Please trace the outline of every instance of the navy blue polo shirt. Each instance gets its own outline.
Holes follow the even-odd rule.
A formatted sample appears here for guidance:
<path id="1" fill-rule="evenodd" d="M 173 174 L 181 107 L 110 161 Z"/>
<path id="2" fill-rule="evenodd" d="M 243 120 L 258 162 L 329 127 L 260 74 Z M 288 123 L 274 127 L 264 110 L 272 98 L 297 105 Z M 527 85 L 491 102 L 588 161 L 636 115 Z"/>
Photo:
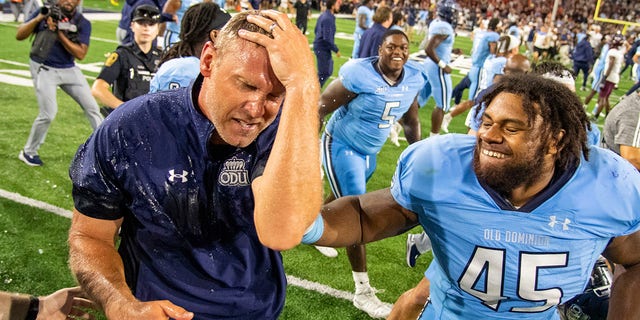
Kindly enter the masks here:
<path id="1" fill-rule="evenodd" d="M 112 220 L 123 218 L 119 251 L 125 266 L 126 280 L 136 297 L 143 301 L 166 299 L 196 314 L 195 319 L 276 319 L 284 306 L 286 283 L 281 254 L 262 245 L 256 233 L 253 217 L 254 201 L 250 183 L 262 173 L 274 141 L 279 117 L 246 148 L 209 144 L 214 127 L 195 105 L 202 82 L 201 75 L 191 87 L 144 95 L 126 102 L 114 111 L 79 149 L 70 167 L 75 207 L 83 214 L 98 219 Z"/>

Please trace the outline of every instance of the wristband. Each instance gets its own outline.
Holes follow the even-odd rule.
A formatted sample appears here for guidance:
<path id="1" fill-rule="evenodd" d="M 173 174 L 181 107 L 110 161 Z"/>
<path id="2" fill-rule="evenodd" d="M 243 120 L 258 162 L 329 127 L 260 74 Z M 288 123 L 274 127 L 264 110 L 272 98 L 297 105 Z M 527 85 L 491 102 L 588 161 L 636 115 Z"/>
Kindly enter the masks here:
<path id="1" fill-rule="evenodd" d="M 320 213 L 313 223 L 307 229 L 304 234 L 302 238 L 302 243 L 307 244 L 312 244 L 318 241 L 321 237 L 323 233 L 324 229 L 324 221 Z"/>
<path id="2" fill-rule="evenodd" d="M 35 296 L 31 295 L 29 299 L 30 299 L 29 307 L 25 320 L 36 320 L 39 310 L 39 298 Z"/>
<path id="3" fill-rule="evenodd" d="M 440 59 L 437 65 L 438 65 L 439 68 L 443 69 L 448 65 L 441 59 Z"/>

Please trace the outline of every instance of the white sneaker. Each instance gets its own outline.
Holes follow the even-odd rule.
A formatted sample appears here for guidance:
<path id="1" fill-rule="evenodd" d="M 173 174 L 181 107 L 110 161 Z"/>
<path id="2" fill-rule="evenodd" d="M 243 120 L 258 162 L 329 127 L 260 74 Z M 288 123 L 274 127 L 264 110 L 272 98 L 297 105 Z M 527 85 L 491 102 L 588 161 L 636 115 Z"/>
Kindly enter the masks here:
<path id="1" fill-rule="evenodd" d="M 445 133 L 449 133 L 448 127 L 451 121 L 452 121 L 452 117 L 450 113 L 446 113 L 443 117 L 441 128 Z"/>
<path id="2" fill-rule="evenodd" d="M 327 257 L 334 258 L 338 256 L 338 253 L 336 249 L 335 248 L 320 246 L 314 246 L 317 250 L 325 256 Z"/>
<path id="3" fill-rule="evenodd" d="M 355 296 L 354 294 L 353 304 L 356 308 L 365 312 L 372 318 L 380 318 L 384 319 L 388 317 L 391 311 L 391 306 L 387 304 L 382 302 L 376 297 L 375 293 L 379 291 L 371 287 L 369 287 L 360 292 L 356 291 Z"/>

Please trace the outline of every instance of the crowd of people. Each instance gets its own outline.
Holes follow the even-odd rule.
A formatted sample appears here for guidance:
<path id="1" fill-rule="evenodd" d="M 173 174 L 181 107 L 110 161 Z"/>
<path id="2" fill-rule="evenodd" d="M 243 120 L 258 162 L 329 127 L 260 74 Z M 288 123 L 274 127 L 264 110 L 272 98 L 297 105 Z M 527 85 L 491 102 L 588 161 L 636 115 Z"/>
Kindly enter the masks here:
<path id="1" fill-rule="evenodd" d="M 56 89 L 60 87 L 81 105 L 94 131 L 75 153 L 69 172 L 73 187 L 74 212 L 69 234 L 70 267 L 81 288 L 68 288 L 44 298 L 4 294 L 0 303 L 20 305 L 17 318 L 35 319 L 46 301 L 48 314 L 91 317 L 75 307 L 100 308 L 109 319 L 277 319 L 284 308 L 286 280 L 281 252 L 302 243 L 316 246 L 324 255 L 336 257 L 331 248 L 346 248 L 354 281 L 353 305 L 373 318 L 401 319 L 472 318 L 553 318 L 571 302 L 593 317 L 609 314 L 610 319 L 640 312 L 633 295 L 640 282 L 640 159 L 639 93 L 631 89 L 614 109 L 608 99 L 626 70 L 624 62 L 639 63 L 640 52 L 632 31 L 590 20 L 592 6 L 562 5 L 553 21 L 550 2 L 454 1 L 408 3 L 365 0 L 355 8 L 354 52 L 332 81 L 333 55 L 341 55 L 335 42 L 336 14 L 344 7 L 341 0 L 326 0 L 314 30 L 313 51 L 304 32 L 312 3 L 297 11 L 305 17 L 292 21 L 286 0 L 266 10 L 247 10 L 231 15 L 223 9 L 231 3 L 171 0 L 161 3 L 145 0 L 129 4 L 115 36 L 123 42 L 108 56 L 92 88 L 74 63 L 86 56 L 92 25 L 78 9 L 80 0 L 58 0 L 55 14 L 34 10 L 17 29 L 18 41 L 34 35 L 29 65 L 40 110 L 18 159 L 33 167 L 45 164 L 37 153 L 57 112 Z M 367 274 L 366 243 L 403 234 L 419 225 L 424 233 L 407 236 L 407 262 L 411 268 L 420 254 L 431 249 L 435 255 L 423 279 L 391 306 L 379 300 Z M 450 108 L 453 97 L 451 66 L 455 35 L 468 26 L 473 38 L 472 60 L 467 101 Z M 377 153 L 399 127 L 410 144 L 400 156 L 390 187 L 368 191 L 365 185 L 375 170 Z M 585 77 L 598 68 L 589 99 L 598 94 L 595 120 L 604 109 L 606 119 L 602 139 L 575 90 L 577 78 L 561 57 L 565 55 Z M 605 262 L 605 273 L 616 272 L 616 286 L 608 284 L 596 311 L 580 296 L 592 293 L 593 275 Z M 627 0 L 602 7 L 602 18 L 634 20 L 640 7 Z M 467 107 L 469 134 L 444 134 L 454 111 L 459 112 Z M 418 111 L 432 97 L 435 101 L 428 137 L 423 137 Z M 424 62 L 410 61 L 408 52 L 414 36 L 424 35 Z M 333 192 L 322 204 L 324 176 Z M 161 22 L 174 23 L 164 33 Z"/>

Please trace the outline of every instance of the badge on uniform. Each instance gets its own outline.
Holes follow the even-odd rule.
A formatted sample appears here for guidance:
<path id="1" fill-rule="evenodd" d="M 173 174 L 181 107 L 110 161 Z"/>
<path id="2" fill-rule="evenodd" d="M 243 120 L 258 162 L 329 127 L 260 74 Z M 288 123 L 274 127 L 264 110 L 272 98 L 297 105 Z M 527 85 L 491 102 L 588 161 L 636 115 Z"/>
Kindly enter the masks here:
<path id="1" fill-rule="evenodd" d="M 108 57 L 105 63 L 106 68 L 107 67 L 110 67 L 114 63 L 116 62 L 118 58 L 118 54 L 116 52 L 112 52 Z"/>

